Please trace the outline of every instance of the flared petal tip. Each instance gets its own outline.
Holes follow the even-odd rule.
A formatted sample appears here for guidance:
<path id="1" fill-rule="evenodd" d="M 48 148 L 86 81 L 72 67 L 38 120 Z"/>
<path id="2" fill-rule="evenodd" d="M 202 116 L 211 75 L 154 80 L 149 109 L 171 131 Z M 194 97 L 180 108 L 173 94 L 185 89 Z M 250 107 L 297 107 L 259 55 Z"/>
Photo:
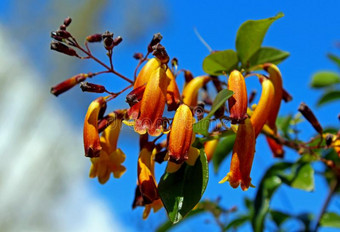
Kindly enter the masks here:
<path id="1" fill-rule="evenodd" d="M 228 181 L 231 187 L 234 188 L 238 188 L 240 186 L 243 191 L 247 191 L 249 188 L 250 187 L 256 187 L 251 183 L 251 179 L 250 177 L 245 180 L 236 178 L 229 172 L 220 182 L 219 180 L 219 184 L 222 184 Z"/>

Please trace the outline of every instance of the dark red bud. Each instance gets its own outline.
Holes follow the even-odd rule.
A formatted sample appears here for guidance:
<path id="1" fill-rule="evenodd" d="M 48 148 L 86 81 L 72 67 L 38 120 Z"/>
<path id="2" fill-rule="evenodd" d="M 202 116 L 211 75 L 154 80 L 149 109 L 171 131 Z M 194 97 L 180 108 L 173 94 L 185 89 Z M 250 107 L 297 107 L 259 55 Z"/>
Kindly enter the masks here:
<path id="1" fill-rule="evenodd" d="M 113 33 L 112 33 L 108 31 L 106 31 L 102 36 L 102 37 L 104 41 L 104 45 L 105 49 L 110 50 L 112 49 L 114 45 L 113 42 Z"/>
<path id="2" fill-rule="evenodd" d="M 68 17 L 64 19 L 64 25 L 67 27 L 71 24 L 72 20 L 70 17 Z"/>
<path id="3" fill-rule="evenodd" d="M 153 55 L 158 58 L 161 62 L 163 64 L 167 64 L 169 61 L 169 57 L 165 49 L 165 47 L 158 43 L 158 44 L 152 47 L 154 51 L 153 50 Z"/>
<path id="4" fill-rule="evenodd" d="M 133 59 L 134 57 L 136 60 L 140 60 L 145 56 L 141 53 L 136 53 L 133 55 Z"/>
<path id="5" fill-rule="evenodd" d="M 153 35 L 153 37 L 148 46 L 148 52 L 150 53 L 154 50 L 153 47 L 154 46 L 158 44 L 162 39 L 163 38 L 161 34 L 159 33 L 157 33 Z"/>
<path id="6" fill-rule="evenodd" d="M 62 82 L 51 88 L 51 93 L 55 95 L 56 96 L 60 95 L 60 94 L 65 92 L 73 87 L 79 83 L 85 80 L 88 76 L 87 74 L 78 74 Z"/>
<path id="7" fill-rule="evenodd" d="M 98 93 L 102 93 L 106 92 L 106 90 L 104 86 L 90 83 L 86 82 L 82 82 L 80 85 L 80 89 L 81 88 L 83 92 L 89 92 Z"/>
<path id="8" fill-rule="evenodd" d="M 282 89 L 282 98 L 286 103 L 289 102 L 293 99 L 291 95 L 284 89 Z"/>
<path id="9" fill-rule="evenodd" d="M 60 35 L 59 37 L 55 31 L 54 31 L 52 32 L 51 33 L 51 38 L 52 38 L 60 42 L 63 42 L 63 39 Z"/>
<path id="10" fill-rule="evenodd" d="M 71 38 L 71 34 L 67 31 L 63 30 L 59 30 L 55 32 L 57 33 L 56 34 L 61 37 L 65 39 L 69 38 L 70 36 Z"/>
<path id="11" fill-rule="evenodd" d="M 66 30 L 66 26 L 63 24 L 64 25 L 60 25 L 59 29 L 62 30 Z"/>
<path id="12" fill-rule="evenodd" d="M 320 134 L 324 133 L 323 132 L 323 130 L 319 122 L 312 111 L 311 110 L 305 103 L 301 103 L 298 109 L 302 114 L 312 125 L 316 131 Z"/>
<path id="13" fill-rule="evenodd" d="M 94 42 L 101 42 L 102 40 L 102 34 L 92 34 L 94 35 L 90 35 L 86 37 L 86 41 L 91 43 Z"/>
<path id="14" fill-rule="evenodd" d="M 119 36 L 117 37 L 113 40 L 114 47 L 115 46 L 116 46 L 120 44 L 123 40 L 124 39 L 120 36 Z"/>
<path id="15" fill-rule="evenodd" d="M 185 82 L 188 83 L 193 79 L 193 75 L 192 74 L 189 70 L 185 70 L 184 72 Z"/>
<path id="16" fill-rule="evenodd" d="M 107 115 L 100 120 L 99 119 L 98 126 L 98 133 L 101 133 L 102 132 L 114 121 L 115 117 L 109 114 L 110 115 Z"/>
<path id="17" fill-rule="evenodd" d="M 146 85 L 143 85 L 131 91 L 126 97 L 126 101 L 129 105 L 131 107 L 140 101 L 141 101 L 142 98 L 145 90 Z"/>
<path id="18" fill-rule="evenodd" d="M 53 50 L 66 54 L 66 55 L 79 57 L 79 56 L 74 49 L 70 48 L 64 44 L 59 42 L 51 42 L 51 47 L 50 45 L 51 50 Z"/>

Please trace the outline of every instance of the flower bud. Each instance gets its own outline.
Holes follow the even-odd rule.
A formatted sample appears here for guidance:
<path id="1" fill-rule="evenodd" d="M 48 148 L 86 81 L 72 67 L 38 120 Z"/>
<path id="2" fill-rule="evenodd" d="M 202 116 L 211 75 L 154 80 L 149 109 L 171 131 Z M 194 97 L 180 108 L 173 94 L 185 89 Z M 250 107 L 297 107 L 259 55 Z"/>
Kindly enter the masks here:
<path id="1" fill-rule="evenodd" d="M 162 39 L 163 38 L 161 34 L 159 33 L 157 33 L 153 35 L 153 37 L 148 46 L 148 53 L 151 53 L 153 50 L 153 46 L 154 46 L 159 43 L 160 43 L 160 42 Z"/>
<path id="2" fill-rule="evenodd" d="M 56 30 L 56 35 L 57 35 L 65 39 L 69 39 L 67 38 L 71 37 L 71 35 L 68 31 L 64 30 L 58 30 L 57 32 Z"/>
<path id="3" fill-rule="evenodd" d="M 219 139 L 214 139 L 210 140 L 204 143 L 204 150 L 206 154 L 208 163 L 211 159 L 212 159 L 217 146 L 219 141 Z"/>
<path id="4" fill-rule="evenodd" d="M 104 86 L 96 84 L 89 83 L 87 82 L 83 82 L 80 84 L 80 88 L 81 88 L 83 92 L 89 92 L 98 93 L 102 93 L 106 92 L 106 90 Z"/>
<path id="5" fill-rule="evenodd" d="M 160 60 L 162 64 L 167 64 L 169 61 L 169 57 L 165 49 L 162 45 L 158 43 L 157 45 L 153 46 L 154 52 L 153 50 L 153 55 L 156 57 Z"/>
<path id="6" fill-rule="evenodd" d="M 72 20 L 70 17 L 68 17 L 64 19 L 64 25 L 67 27 L 71 24 Z"/>
<path id="7" fill-rule="evenodd" d="M 133 55 L 133 59 L 134 57 L 136 60 L 140 60 L 143 59 L 144 55 L 141 53 L 136 53 Z"/>
<path id="8" fill-rule="evenodd" d="M 120 36 L 119 36 L 117 37 L 113 40 L 114 47 L 115 46 L 116 46 L 120 44 L 123 40 L 124 39 Z"/>
<path id="9" fill-rule="evenodd" d="M 81 82 L 85 80 L 88 76 L 89 75 L 85 74 L 81 73 L 82 74 L 78 74 L 62 82 L 51 88 L 51 93 L 55 95 L 56 96 L 60 95 L 60 94 L 65 92 Z"/>
<path id="10" fill-rule="evenodd" d="M 66 54 L 66 55 L 79 57 L 79 56 L 74 49 L 71 48 L 62 43 L 58 42 L 51 42 L 51 44 L 50 49 L 53 50 Z"/>
<path id="11" fill-rule="evenodd" d="M 231 121 L 231 123 L 235 124 L 240 123 L 246 118 L 247 118 L 247 106 L 248 102 L 247 97 L 247 91 L 245 81 L 243 76 L 239 71 L 235 70 L 233 71 L 232 71 L 229 77 L 228 84 L 228 89 L 232 91 L 233 91 L 233 96 L 228 99 L 228 103 Z"/>
<path id="12" fill-rule="evenodd" d="M 101 42 L 102 40 L 102 34 L 92 34 L 94 35 L 90 35 L 86 37 L 86 41 L 91 43 L 94 42 Z"/>
<path id="13" fill-rule="evenodd" d="M 305 103 L 301 103 L 298 109 L 307 120 L 319 134 L 322 134 L 323 132 L 323 130 L 319 122 L 312 111 L 311 110 Z"/>
<path id="14" fill-rule="evenodd" d="M 104 45 L 105 49 L 110 50 L 112 49 L 114 45 L 113 40 L 113 33 L 112 33 L 108 31 L 106 31 L 102 36 L 104 43 Z"/>

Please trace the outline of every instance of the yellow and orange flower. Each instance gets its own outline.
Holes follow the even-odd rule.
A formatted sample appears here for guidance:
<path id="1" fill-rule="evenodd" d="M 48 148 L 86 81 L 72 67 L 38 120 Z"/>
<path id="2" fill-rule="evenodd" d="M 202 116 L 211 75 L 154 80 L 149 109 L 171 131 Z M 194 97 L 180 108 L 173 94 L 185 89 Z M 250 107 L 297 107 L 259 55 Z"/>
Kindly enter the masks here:
<path id="1" fill-rule="evenodd" d="M 247 190 L 251 185 L 252 187 L 250 175 L 255 151 L 255 131 L 251 122 L 250 119 L 246 118 L 243 124 L 239 124 L 233 149 L 232 159 L 231 161 L 230 172 L 218 183 L 223 183 L 228 181 L 233 188 L 237 188 L 240 184 L 243 191 Z"/>
<path id="2" fill-rule="evenodd" d="M 239 71 L 235 70 L 233 71 L 232 71 L 229 77 L 228 84 L 228 89 L 234 92 L 232 97 L 228 98 L 228 103 L 231 121 L 233 123 L 237 123 L 242 122 L 246 117 L 247 119 L 247 106 L 248 102 L 247 95 L 247 91 L 245 81 L 243 76 Z"/>
<path id="3" fill-rule="evenodd" d="M 101 97 L 99 97 L 90 104 L 87 112 L 85 118 L 83 132 L 84 147 L 85 151 L 85 156 L 90 157 L 95 157 L 99 156 L 99 154 L 102 148 L 99 137 L 98 128 L 98 119 L 102 116 L 103 112 L 104 111 L 106 107 L 106 103 L 105 98 Z"/>
<path id="4" fill-rule="evenodd" d="M 118 117 L 115 113 L 111 113 L 110 116 L 114 117 L 113 121 L 104 131 L 100 139 L 100 144 L 102 148 L 100 152 L 100 157 L 91 158 L 92 165 L 91 166 L 89 175 L 91 179 L 92 178 L 98 177 L 99 182 L 102 184 L 106 183 L 109 179 L 112 172 L 115 178 L 119 178 L 123 175 L 127 168 L 121 165 L 125 159 L 125 154 L 120 150 L 122 149 L 117 148 L 117 144 L 120 131 L 122 124 L 122 118 Z"/>
<path id="5" fill-rule="evenodd" d="M 212 79 L 208 76 L 199 76 L 197 77 L 192 79 L 191 81 L 186 84 L 184 88 L 182 93 L 183 103 L 190 107 L 194 107 L 197 106 L 198 97 L 199 89 L 201 88 L 211 80 Z"/>
<path id="6" fill-rule="evenodd" d="M 192 143 L 194 142 L 195 136 L 193 132 L 193 127 L 194 119 L 190 108 L 186 105 L 182 103 L 176 111 L 169 136 L 168 143 L 168 154 L 167 158 L 169 159 L 167 171 L 170 172 L 174 172 L 178 170 L 183 162 L 186 161 L 190 165 L 194 165 L 199 154 L 199 149 L 192 147 Z"/>

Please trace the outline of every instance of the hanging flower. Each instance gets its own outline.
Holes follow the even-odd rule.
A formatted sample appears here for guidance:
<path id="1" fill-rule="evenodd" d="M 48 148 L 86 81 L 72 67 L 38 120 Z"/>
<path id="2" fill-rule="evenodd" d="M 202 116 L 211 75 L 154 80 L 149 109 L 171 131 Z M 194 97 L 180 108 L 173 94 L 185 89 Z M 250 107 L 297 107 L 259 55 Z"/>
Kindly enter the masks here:
<path id="1" fill-rule="evenodd" d="M 187 105 L 183 104 L 182 103 L 176 111 L 169 136 L 168 143 L 168 157 L 169 159 L 167 172 L 172 172 L 177 171 L 183 162 L 186 161 L 190 165 L 194 165 L 199 154 L 199 149 L 192 147 L 192 143 L 193 143 L 195 139 L 195 135 L 193 132 L 193 127 L 194 119 L 192 113 L 190 109 Z"/>
<path id="2" fill-rule="evenodd" d="M 197 106 L 198 94 L 200 88 L 201 88 L 211 80 L 212 79 L 208 76 L 200 76 L 195 78 L 194 78 L 189 82 L 186 85 L 183 90 L 182 95 L 183 99 L 183 103 L 190 107 L 194 107 Z"/>
<path id="3" fill-rule="evenodd" d="M 177 85 L 176 80 L 173 74 L 170 70 L 171 69 L 167 69 L 166 74 L 170 80 L 170 82 L 167 89 L 167 99 L 168 111 L 173 111 L 177 109 L 180 104 L 181 99 L 180 98 L 180 93 Z"/>
<path id="4" fill-rule="evenodd" d="M 249 186 L 253 186 L 251 182 L 250 174 L 252 166 L 255 150 L 255 131 L 251 122 L 250 119 L 246 118 L 243 124 L 239 124 L 238 129 L 236 135 L 236 139 L 234 144 L 232 158 L 231 162 L 230 171 L 219 183 L 223 183 L 228 181 L 233 188 L 237 188 L 240 184 L 243 191 L 248 190 Z"/>
<path id="5" fill-rule="evenodd" d="M 229 98 L 228 101 L 229 110 L 230 114 L 231 122 L 235 124 L 236 123 L 242 122 L 246 117 L 247 119 L 247 106 L 248 102 L 247 95 L 247 91 L 245 81 L 243 76 L 239 71 L 235 70 L 233 71 L 232 71 L 229 77 L 228 84 L 228 89 L 234 92 L 232 97 Z"/>
<path id="6" fill-rule="evenodd" d="M 106 103 L 105 98 L 101 97 L 99 97 L 91 103 L 86 114 L 84 123 L 83 134 L 84 146 L 85 152 L 85 156 L 90 157 L 95 157 L 99 156 L 99 154 L 102 148 L 99 137 L 98 128 L 98 120 L 103 114 L 106 108 Z"/>
<path id="7" fill-rule="evenodd" d="M 89 175 L 91 179 L 92 178 L 98 177 L 99 182 L 102 184 L 106 183 L 109 179 L 112 172 L 115 178 L 119 178 L 123 175 L 127 168 L 121 165 L 125 159 L 125 155 L 117 146 L 118 139 L 120 131 L 122 125 L 122 121 L 121 112 L 116 113 L 112 113 L 108 115 L 115 118 L 113 121 L 104 131 L 100 139 L 100 144 L 102 148 L 100 152 L 100 157 L 91 158 L 92 165 L 91 166 Z"/>

